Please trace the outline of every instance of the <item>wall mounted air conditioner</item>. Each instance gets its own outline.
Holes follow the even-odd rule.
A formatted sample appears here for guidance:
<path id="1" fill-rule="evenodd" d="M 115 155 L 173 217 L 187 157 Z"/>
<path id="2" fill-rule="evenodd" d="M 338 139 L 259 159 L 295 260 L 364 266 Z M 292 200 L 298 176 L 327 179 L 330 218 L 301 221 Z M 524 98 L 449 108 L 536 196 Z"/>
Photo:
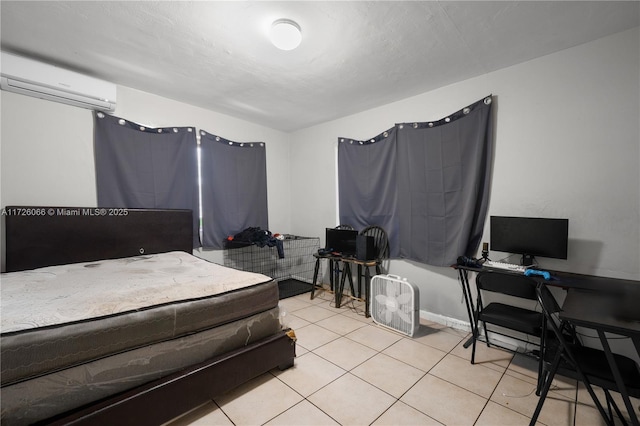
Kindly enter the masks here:
<path id="1" fill-rule="evenodd" d="M 116 104 L 116 85 L 105 81 L 54 66 L 4 52 L 1 52 L 0 73 L 0 88 L 4 90 L 89 109 L 114 112 Z"/>

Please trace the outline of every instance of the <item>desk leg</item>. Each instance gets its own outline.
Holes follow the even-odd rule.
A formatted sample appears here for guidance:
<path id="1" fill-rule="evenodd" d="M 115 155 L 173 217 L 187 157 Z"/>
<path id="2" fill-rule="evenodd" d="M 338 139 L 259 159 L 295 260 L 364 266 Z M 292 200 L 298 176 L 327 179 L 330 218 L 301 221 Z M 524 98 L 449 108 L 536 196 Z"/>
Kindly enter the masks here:
<path id="1" fill-rule="evenodd" d="M 312 285 L 312 289 L 310 297 L 311 301 L 312 300 L 314 299 L 315 291 L 317 283 L 318 274 L 319 272 L 320 260 L 321 259 L 317 258 L 315 264 L 313 280 Z"/>
<path id="2" fill-rule="evenodd" d="M 335 260 L 331 260 L 332 266 L 332 289 L 334 292 L 334 298 L 337 307 L 339 302 L 338 297 L 339 297 L 340 277 L 340 270 L 339 261 Z"/>
<path id="3" fill-rule="evenodd" d="M 350 267 L 350 263 L 344 262 L 342 273 L 342 276 L 339 281 L 339 288 L 336 289 L 335 294 L 335 300 L 336 308 L 340 308 L 341 304 L 342 297 L 344 289 L 345 279 L 346 281 L 347 275 L 351 275 Z M 351 286 L 353 289 L 353 284 L 351 281 Z"/>
<path id="4" fill-rule="evenodd" d="M 462 269 L 458 269 L 459 277 L 462 285 L 462 289 L 467 311 L 469 317 L 472 336 L 464 343 L 463 347 L 468 348 L 472 343 L 474 338 L 477 337 L 478 330 L 476 329 L 475 312 L 475 308 L 473 302 L 469 283 L 468 279 L 468 275 L 467 271 Z"/>
<path id="5" fill-rule="evenodd" d="M 351 267 L 349 264 L 349 268 L 347 277 L 346 277 L 349 281 L 351 293 L 351 294 L 354 298 L 356 295 L 353 279 L 351 271 Z M 359 295 L 359 293 L 357 297 L 361 297 Z"/>
<path id="6" fill-rule="evenodd" d="M 365 266 L 365 273 L 364 271 L 365 277 L 365 317 L 368 318 L 370 317 L 370 310 L 369 301 L 370 295 L 371 279 L 370 274 L 369 267 Z"/>
<path id="7" fill-rule="evenodd" d="M 333 291 L 335 290 L 335 286 L 334 281 L 335 283 L 335 278 L 333 277 L 337 276 L 337 272 L 338 273 L 335 269 L 336 265 L 333 259 L 329 259 L 329 266 L 330 286 L 330 290 Z"/>
<path id="8" fill-rule="evenodd" d="M 608 362 L 615 379 L 619 392 L 622 396 L 632 424 L 636 425 L 640 424 L 637 415 L 631 402 L 626 388 L 614 358 L 607 339 L 604 332 L 601 330 L 597 330 L 601 342 Z"/>

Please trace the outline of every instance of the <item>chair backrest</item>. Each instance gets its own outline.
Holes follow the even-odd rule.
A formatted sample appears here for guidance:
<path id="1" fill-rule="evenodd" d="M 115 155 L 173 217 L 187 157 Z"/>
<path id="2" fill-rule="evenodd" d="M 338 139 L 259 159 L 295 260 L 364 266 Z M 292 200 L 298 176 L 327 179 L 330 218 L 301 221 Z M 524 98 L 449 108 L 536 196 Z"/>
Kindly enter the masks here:
<path id="1" fill-rule="evenodd" d="M 354 230 L 354 228 L 350 225 L 346 224 L 342 224 L 337 226 L 333 229 L 344 230 Z"/>
<path id="2" fill-rule="evenodd" d="M 385 259 L 389 258 L 389 248 L 388 237 L 386 231 L 382 227 L 374 225 L 375 226 L 369 226 L 364 229 L 359 234 L 365 236 L 370 236 L 374 238 L 375 258 L 378 259 Z"/>
<path id="3" fill-rule="evenodd" d="M 523 275 L 512 274 L 508 274 L 497 272 L 489 272 L 485 271 L 478 274 L 476 278 L 476 283 L 479 289 L 486 291 L 494 292 L 504 294 L 515 297 L 532 300 L 537 300 L 536 288 L 537 282 L 530 278 Z"/>

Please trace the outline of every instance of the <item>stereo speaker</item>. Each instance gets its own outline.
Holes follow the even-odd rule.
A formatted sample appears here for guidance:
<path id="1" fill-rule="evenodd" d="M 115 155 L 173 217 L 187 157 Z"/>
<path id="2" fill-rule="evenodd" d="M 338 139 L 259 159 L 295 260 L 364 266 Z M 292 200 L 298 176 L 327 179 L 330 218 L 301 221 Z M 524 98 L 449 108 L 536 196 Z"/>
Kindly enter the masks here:
<path id="1" fill-rule="evenodd" d="M 374 237 L 368 236 L 358 235 L 356 238 L 356 259 L 364 261 L 374 260 L 376 255 L 375 252 L 375 242 Z"/>

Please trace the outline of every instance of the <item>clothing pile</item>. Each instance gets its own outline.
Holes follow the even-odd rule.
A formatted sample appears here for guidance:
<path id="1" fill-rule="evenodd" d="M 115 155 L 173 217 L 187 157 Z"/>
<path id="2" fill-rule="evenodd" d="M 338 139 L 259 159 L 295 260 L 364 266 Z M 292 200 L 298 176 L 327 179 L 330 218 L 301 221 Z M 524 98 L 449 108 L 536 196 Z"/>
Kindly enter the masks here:
<path id="1" fill-rule="evenodd" d="M 225 244 L 226 248 L 236 248 L 251 245 L 255 245 L 259 247 L 276 247 L 277 249 L 279 258 L 284 258 L 284 248 L 282 239 L 275 237 L 270 231 L 261 229 L 260 227 L 250 227 L 232 236 L 227 237 Z"/>

